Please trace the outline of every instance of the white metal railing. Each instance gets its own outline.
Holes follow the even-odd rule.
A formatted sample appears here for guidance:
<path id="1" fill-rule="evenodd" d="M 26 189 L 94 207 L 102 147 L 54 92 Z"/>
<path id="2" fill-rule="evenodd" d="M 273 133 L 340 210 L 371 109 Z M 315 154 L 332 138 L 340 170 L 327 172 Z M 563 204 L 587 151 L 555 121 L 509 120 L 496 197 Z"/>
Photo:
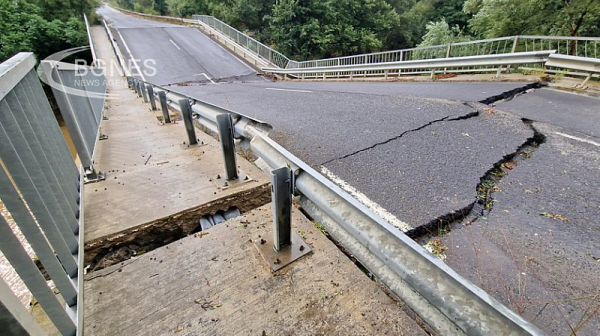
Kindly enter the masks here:
<path id="1" fill-rule="evenodd" d="M 18 227 L 58 289 L 65 306 L 61 303 L 20 242 L 5 217 L 0 217 L 0 249 L 60 333 L 64 335 L 81 334 L 83 322 L 83 225 L 82 178 L 60 129 L 34 68 L 36 62 L 32 53 L 19 53 L 0 65 L 0 198 Z M 4 310 L 0 317 L 1 325 L 9 330 L 24 331 L 39 330 L 31 318 L 22 315 L 24 311 L 11 297 L 4 286 L 0 286 L 0 307 Z"/>
<path id="2" fill-rule="evenodd" d="M 375 75 L 382 76 L 396 75 L 410 73 L 431 73 L 432 77 L 437 72 L 458 72 L 467 69 L 472 72 L 478 72 L 490 70 L 499 72 L 503 70 L 505 66 L 525 64 L 544 64 L 548 59 L 549 55 L 554 54 L 554 50 L 544 51 L 470 56 L 417 60 L 411 60 L 391 62 L 333 66 L 326 66 L 307 68 L 290 68 L 286 69 L 272 68 L 262 68 L 265 72 L 288 75 L 292 75 L 303 79 L 308 78 L 345 77 Z"/>
<path id="3" fill-rule="evenodd" d="M 600 58 L 600 37 L 573 37 L 551 36 L 530 36 L 513 36 L 446 44 L 433 46 L 421 47 L 341 57 L 306 61 L 300 62 L 290 61 L 288 68 L 300 68 L 326 66 L 351 65 L 390 62 L 442 58 L 483 55 L 550 50 L 557 50 L 557 53 L 585 57 Z"/>
<path id="4" fill-rule="evenodd" d="M 202 22 L 215 29 L 227 36 L 233 41 L 262 58 L 266 60 L 270 63 L 278 67 L 283 68 L 287 67 L 289 60 L 286 56 L 234 28 L 218 19 L 212 16 L 204 15 L 194 15 L 191 17 L 195 20 Z"/>
<path id="5" fill-rule="evenodd" d="M 451 59 L 481 56 L 520 54 L 524 55 L 552 50 L 558 54 L 591 59 L 600 59 L 600 37 L 541 36 L 524 35 L 495 38 L 397 50 L 298 62 L 293 60 L 209 15 L 193 15 L 193 20 L 183 20 L 189 22 L 200 21 L 226 36 L 239 45 L 275 66 L 277 68 L 262 68 L 264 72 L 295 75 L 295 77 L 324 79 L 330 77 L 337 78 L 363 76 L 378 76 L 428 74 L 434 75 L 438 73 L 471 73 L 496 72 L 497 77 L 503 70 L 509 70 L 511 64 L 523 65 L 527 68 L 533 66 L 543 67 L 545 61 L 492 64 L 458 64 L 461 62 L 450 62 Z M 594 75 L 585 73 L 586 78 L 583 85 Z M 281 71 L 281 69 L 290 70 L 304 69 L 307 71 Z M 427 63 L 433 66 L 419 66 Z M 328 71 L 318 71 L 326 68 Z M 451 63 L 455 65 L 441 65 Z M 378 67 L 377 64 L 387 66 Z"/>

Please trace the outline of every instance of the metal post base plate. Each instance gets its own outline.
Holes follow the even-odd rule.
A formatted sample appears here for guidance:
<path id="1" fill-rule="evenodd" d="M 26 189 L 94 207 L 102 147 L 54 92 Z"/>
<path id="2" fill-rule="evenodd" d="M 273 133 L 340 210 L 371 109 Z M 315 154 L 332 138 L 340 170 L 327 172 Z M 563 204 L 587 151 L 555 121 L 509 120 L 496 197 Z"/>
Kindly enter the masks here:
<path id="1" fill-rule="evenodd" d="M 106 178 L 105 174 L 101 172 L 96 173 L 98 174 L 92 174 L 84 176 L 84 182 L 85 184 L 99 182 L 105 180 Z"/>
<path id="2" fill-rule="evenodd" d="M 224 173 L 220 174 L 213 178 L 213 181 L 219 189 L 223 190 L 235 187 L 248 182 L 253 181 L 253 179 L 242 170 L 238 170 L 238 178 L 234 180 L 226 180 Z"/>
<path id="3" fill-rule="evenodd" d="M 312 252 L 312 250 L 308 244 L 294 231 L 291 232 L 291 245 L 284 245 L 279 252 L 275 252 L 273 248 L 274 245 L 272 233 L 265 237 L 253 240 L 254 245 L 258 250 L 264 260 L 269 266 L 274 273 L 298 259 Z"/>

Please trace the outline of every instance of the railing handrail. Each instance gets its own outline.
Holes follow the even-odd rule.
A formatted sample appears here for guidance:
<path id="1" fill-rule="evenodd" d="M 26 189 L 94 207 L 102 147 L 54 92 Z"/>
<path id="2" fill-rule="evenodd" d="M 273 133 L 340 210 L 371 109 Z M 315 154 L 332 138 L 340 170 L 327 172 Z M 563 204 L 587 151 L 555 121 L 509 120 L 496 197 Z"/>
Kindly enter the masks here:
<path id="1" fill-rule="evenodd" d="M 455 42 L 444 44 L 400 49 L 394 50 L 369 53 L 320 59 L 301 61 L 291 61 L 298 65 L 332 61 L 340 59 L 348 59 L 399 53 L 404 53 L 414 51 L 420 51 L 436 49 L 443 49 L 455 46 L 474 45 L 484 43 L 502 41 L 506 41 L 518 39 L 539 39 L 554 40 L 577 41 L 600 41 L 600 37 L 577 37 L 555 36 L 518 35 L 511 36 L 469 41 Z"/>
<path id="2" fill-rule="evenodd" d="M 271 53 L 276 55 L 286 61 L 282 63 L 276 60 L 272 57 L 265 57 L 257 52 L 257 55 L 262 57 L 268 60 L 272 64 L 276 66 L 284 68 L 290 62 L 289 58 L 280 52 L 251 37 L 235 28 L 213 16 L 205 15 L 192 15 L 192 18 L 202 22 L 217 30 L 226 35 L 229 36 L 224 30 L 218 28 L 217 25 L 211 25 L 208 21 L 212 20 L 219 23 L 221 26 L 225 26 L 229 29 L 243 36 L 254 43 L 270 51 Z M 208 17 L 211 20 L 207 20 Z M 199 20 L 202 18 L 203 20 Z"/>
<path id="3" fill-rule="evenodd" d="M 499 54 L 458 57 L 416 60 L 380 63 L 359 64 L 351 65 L 329 66 L 302 68 L 279 69 L 277 68 L 263 68 L 262 70 L 266 72 L 282 74 L 298 74 L 321 73 L 354 72 L 375 71 L 408 69 L 425 69 L 459 67 L 494 66 L 517 64 L 524 64 L 545 63 L 550 55 L 556 53 L 555 49 L 546 51 L 528 52 L 517 53 Z"/>
<path id="4" fill-rule="evenodd" d="M 94 66 L 97 62 L 97 56 L 91 33 L 91 30 L 89 22 L 86 14 L 85 13 L 83 14 L 88 40 L 88 42 L 90 46 L 90 51 L 92 55 L 93 61 Z"/>

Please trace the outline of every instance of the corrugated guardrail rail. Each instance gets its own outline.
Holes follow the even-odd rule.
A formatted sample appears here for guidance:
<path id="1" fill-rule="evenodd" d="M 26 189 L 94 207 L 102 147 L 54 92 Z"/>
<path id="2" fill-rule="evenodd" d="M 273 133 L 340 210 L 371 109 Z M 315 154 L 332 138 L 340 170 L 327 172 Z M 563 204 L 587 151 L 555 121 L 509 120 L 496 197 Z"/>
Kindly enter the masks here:
<path id="1" fill-rule="evenodd" d="M 375 214 L 369 209 L 267 136 L 270 126 L 259 121 L 238 113 L 180 94 L 169 89 L 130 77 L 129 85 L 155 109 L 160 108 L 166 116 L 169 107 L 179 112 L 184 122 L 190 143 L 195 137 L 194 123 L 218 134 L 222 140 L 228 130 L 220 125 L 223 116 L 232 121 L 233 135 L 242 149 L 249 149 L 268 164 L 271 170 L 288 166 L 293 177 L 292 190 L 299 203 L 309 214 L 323 225 L 327 231 L 413 310 L 439 335 L 465 334 L 474 335 L 543 335 L 539 329 L 500 303 L 491 296 L 462 277 L 403 233 Z"/>

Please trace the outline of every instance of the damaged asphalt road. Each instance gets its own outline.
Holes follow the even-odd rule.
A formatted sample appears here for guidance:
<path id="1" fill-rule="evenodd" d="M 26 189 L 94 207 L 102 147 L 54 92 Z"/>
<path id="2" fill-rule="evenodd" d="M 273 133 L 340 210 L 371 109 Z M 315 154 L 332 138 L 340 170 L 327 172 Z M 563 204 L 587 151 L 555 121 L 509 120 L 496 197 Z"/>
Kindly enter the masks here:
<path id="1" fill-rule="evenodd" d="M 546 136 L 546 141 L 537 148 L 529 158 L 520 161 L 497 185 L 494 194 L 494 209 L 488 215 L 473 222 L 466 221 L 454 226 L 452 231 L 440 237 L 442 245 L 447 247 L 446 262 L 455 270 L 509 306 L 553 335 L 569 335 L 574 329 L 577 335 L 596 335 L 600 327 L 598 308 L 600 304 L 600 219 L 600 147 L 560 136 L 568 130 L 534 122 L 535 127 Z"/>
<path id="2" fill-rule="evenodd" d="M 495 163 L 516 150 L 533 135 L 533 131 L 517 117 L 508 113 L 482 111 L 477 115 L 471 115 L 476 110 L 466 106 L 471 117 L 459 120 L 444 120 L 381 145 L 345 158 L 337 159 L 325 164 L 325 168 L 364 193 L 371 199 L 416 229 L 440 217 L 455 215 L 461 218 L 461 211 L 469 212 L 477 196 L 476 189 L 480 180 Z"/>
<path id="3" fill-rule="evenodd" d="M 335 182 L 356 189 L 354 195 L 369 206 L 384 209 L 386 220 L 396 224 L 421 244 L 433 243 L 435 253 L 461 274 L 552 335 L 598 335 L 600 309 L 600 191 L 600 117 L 598 99 L 561 92 L 525 83 L 428 83 L 271 82 L 247 72 L 243 63 L 222 53 L 217 45 L 186 28 L 152 27 L 146 36 L 136 23 L 116 16 L 115 25 L 123 27 L 123 36 L 135 57 L 145 56 L 159 59 L 159 75 L 150 81 L 171 84 L 171 89 L 269 123 L 273 126 L 272 138 Z M 203 73 L 223 81 L 196 80 Z M 176 83 L 194 81 L 193 85 Z M 484 102 L 490 106 L 467 102 Z"/>

